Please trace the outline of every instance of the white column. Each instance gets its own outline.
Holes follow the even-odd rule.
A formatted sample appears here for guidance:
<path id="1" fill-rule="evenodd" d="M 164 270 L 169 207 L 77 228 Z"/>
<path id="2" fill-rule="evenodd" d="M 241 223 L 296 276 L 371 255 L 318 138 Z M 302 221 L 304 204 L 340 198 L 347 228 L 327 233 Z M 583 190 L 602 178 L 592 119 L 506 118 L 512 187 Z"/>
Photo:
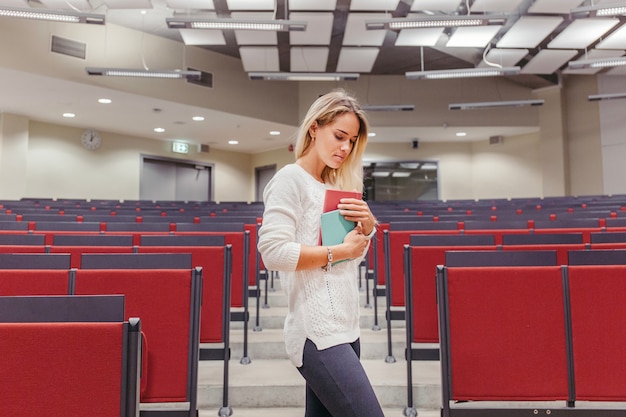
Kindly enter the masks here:
<path id="1" fill-rule="evenodd" d="M 26 190 L 27 163 L 28 155 L 28 140 L 29 136 L 28 131 L 29 120 L 25 117 L 3 113 L 0 113 L 0 199 L 11 200 L 17 200 L 25 196 Z"/>

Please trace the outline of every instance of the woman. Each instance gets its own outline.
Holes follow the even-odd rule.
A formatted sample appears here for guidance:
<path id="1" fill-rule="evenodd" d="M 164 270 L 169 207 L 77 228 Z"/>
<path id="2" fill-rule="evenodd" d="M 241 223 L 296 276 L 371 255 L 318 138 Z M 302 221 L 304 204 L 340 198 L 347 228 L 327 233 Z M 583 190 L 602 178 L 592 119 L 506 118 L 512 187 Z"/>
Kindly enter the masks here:
<path id="1" fill-rule="evenodd" d="M 320 245 L 320 223 L 326 188 L 363 192 L 362 158 L 368 135 L 368 122 L 356 99 L 340 88 L 322 96 L 312 104 L 299 129 L 295 149 L 296 161 L 278 171 L 264 190 L 265 209 L 258 246 L 267 269 L 281 272 L 281 283 L 288 296 L 288 312 L 284 326 L 286 350 L 289 358 L 306 380 L 306 417 L 382 417 L 383 412 L 359 359 L 360 349 L 358 267 L 369 246 L 369 241 L 375 232 L 376 221 L 366 202 L 356 198 L 342 198 L 338 206 L 341 215 L 357 224 L 345 237 L 343 243 L 327 247 Z"/>

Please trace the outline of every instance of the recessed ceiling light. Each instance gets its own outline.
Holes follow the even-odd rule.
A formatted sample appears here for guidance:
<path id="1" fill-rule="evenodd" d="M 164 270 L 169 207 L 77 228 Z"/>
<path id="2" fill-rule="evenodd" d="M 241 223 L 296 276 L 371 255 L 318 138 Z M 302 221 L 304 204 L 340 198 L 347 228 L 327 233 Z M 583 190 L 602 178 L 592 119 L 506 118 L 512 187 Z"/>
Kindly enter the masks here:
<path id="1" fill-rule="evenodd" d="M 102 98 L 98 99 L 98 102 L 102 104 L 109 104 L 113 101 L 111 99 L 105 98 Z"/>
<path id="2" fill-rule="evenodd" d="M 228 144 L 233 145 L 235 145 L 239 143 L 239 141 L 235 140 L 230 140 L 229 139 Z"/>
<path id="3" fill-rule="evenodd" d="M 467 133 L 465 132 L 457 132 L 456 135 L 458 137 L 463 137 L 467 135 Z"/>
<path id="4" fill-rule="evenodd" d="M 158 128 L 154 128 L 154 131 L 158 133 L 162 133 L 166 131 L 165 130 L 164 128 L 156 127 Z"/>
<path id="5" fill-rule="evenodd" d="M 280 131 L 270 131 L 269 134 L 273 136 L 277 136 L 280 135 Z"/>
<path id="6" fill-rule="evenodd" d="M 374 132 L 369 132 L 368 135 L 368 137 L 375 137 L 376 135 L 376 133 Z"/>
<path id="7" fill-rule="evenodd" d="M 66 112 L 68 113 L 63 113 L 63 117 L 67 118 L 71 118 L 75 117 L 75 114 L 73 113 Z"/>
<path id="8" fill-rule="evenodd" d="M 202 116 L 194 116 L 192 119 L 192 120 L 197 121 L 203 121 L 206 119 Z"/>

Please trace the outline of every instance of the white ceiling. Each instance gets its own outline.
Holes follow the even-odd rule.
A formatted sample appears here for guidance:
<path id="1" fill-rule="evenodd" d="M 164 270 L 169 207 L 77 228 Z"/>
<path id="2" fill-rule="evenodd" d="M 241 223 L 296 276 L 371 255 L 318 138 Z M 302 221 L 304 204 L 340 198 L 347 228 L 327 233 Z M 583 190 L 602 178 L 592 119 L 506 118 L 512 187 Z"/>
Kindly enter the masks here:
<path id="1" fill-rule="evenodd" d="M 589 4 L 590 0 L 290 0 L 232 0 L 0 0 L 0 6 L 69 9 L 106 14 L 107 22 L 136 29 L 240 57 L 243 71 L 284 71 L 285 62 L 289 71 L 340 72 L 357 72 L 365 74 L 398 74 L 407 71 L 482 66 L 495 63 L 505 66 L 520 65 L 524 74 L 549 83 L 560 73 L 594 74 L 597 70 L 567 70 L 569 60 L 623 56 L 626 49 L 626 28 L 623 16 L 602 18 L 594 17 L 572 19 L 571 8 Z M 212 147 L 252 153 L 288 145 L 296 128 L 215 111 L 79 84 L 3 69 L 0 62 L 0 112 L 21 114 L 35 120 L 94 128 L 135 136 L 164 139 L 151 131 L 157 121 L 167 126 L 167 139 L 179 137 L 194 143 L 207 143 Z M 168 29 L 163 20 L 176 14 L 188 15 L 221 16 L 226 11 L 232 17 L 265 19 L 277 17 L 308 21 L 307 32 L 289 32 L 286 50 L 277 33 L 234 31 L 229 34 L 221 31 Z M 453 31 L 441 29 L 406 29 L 398 32 L 365 30 L 365 21 L 401 15 L 410 17 L 427 13 L 467 13 L 466 4 L 472 14 L 506 13 L 508 19 L 505 25 L 459 28 Z M 372 142 L 402 142 L 414 137 L 427 138 L 423 141 L 459 140 L 451 129 L 414 126 L 403 128 L 383 128 L 372 126 L 377 135 Z M 468 133 L 463 140 L 481 140 L 494 135 L 518 135 L 537 128 L 485 128 L 464 129 Z M 59 109 L 80 106 L 81 120 L 59 120 Z M 406 53 L 424 50 L 419 68 L 407 68 Z M 96 100 L 104 96 L 113 99 L 112 105 L 99 105 Z M 595 4 L 624 3 L 618 0 L 595 0 Z M 204 115 L 205 122 L 193 122 L 191 116 Z M 236 147 L 226 143 L 230 138 L 241 141 Z M 206 126 L 211 126 L 212 138 L 205 138 Z M 282 135 L 270 137 L 269 130 L 280 130 Z M 287 51 L 289 58 L 281 60 L 281 51 Z M 486 61 L 474 60 L 485 52 Z M 133 109 L 150 109 L 141 113 Z M 289 16 L 276 16 L 279 11 Z"/>

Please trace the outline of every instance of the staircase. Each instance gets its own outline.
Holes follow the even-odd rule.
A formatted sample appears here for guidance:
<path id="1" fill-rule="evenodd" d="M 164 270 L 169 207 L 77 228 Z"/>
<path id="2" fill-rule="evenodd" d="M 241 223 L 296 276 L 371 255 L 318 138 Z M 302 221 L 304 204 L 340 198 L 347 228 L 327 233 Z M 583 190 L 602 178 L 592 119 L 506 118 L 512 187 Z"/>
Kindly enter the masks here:
<path id="1" fill-rule="evenodd" d="M 248 356 L 251 362 L 244 365 L 240 363 L 243 353 L 243 323 L 231 323 L 231 360 L 229 366 L 229 401 L 234 417 L 304 417 L 305 392 L 303 379 L 288 359 L 284 351 L 282 327 L 286 311 L 286 297 L 280 288 L 280 279 L 276 275 L 268 293 L 266 305 L 263 294 L 260 311 L 260 331 L 254 331 L 255 323 L 256 299 L 250 298 L 251 319 L 248 334 Z M 364 287 L 362 291 L 361 328 L 361 360 L 387 417 L 402 416 L 407 403 L 407 367 L 404 358 L 405 337 L 404 322 L 392 321 L 392 352 L 396 362 L 388 363 L 387 333 L 384 318 L 385 302 L 384 297 L 378 299 L 378 324 L 383 329 L 376 331 L 372 330 L 375 324 L 374 309 L 367 305 L 366 292 Z M 440 369 L 438 361 L 414 361 L 413 366 L 413 404 L 420 417 L 438 417 L 441 402 Z M 222 404 L 223 363 L 219 361 L 201 361 L 199 366 L 198 405 L 201 417 L 217 416 Z"/>

